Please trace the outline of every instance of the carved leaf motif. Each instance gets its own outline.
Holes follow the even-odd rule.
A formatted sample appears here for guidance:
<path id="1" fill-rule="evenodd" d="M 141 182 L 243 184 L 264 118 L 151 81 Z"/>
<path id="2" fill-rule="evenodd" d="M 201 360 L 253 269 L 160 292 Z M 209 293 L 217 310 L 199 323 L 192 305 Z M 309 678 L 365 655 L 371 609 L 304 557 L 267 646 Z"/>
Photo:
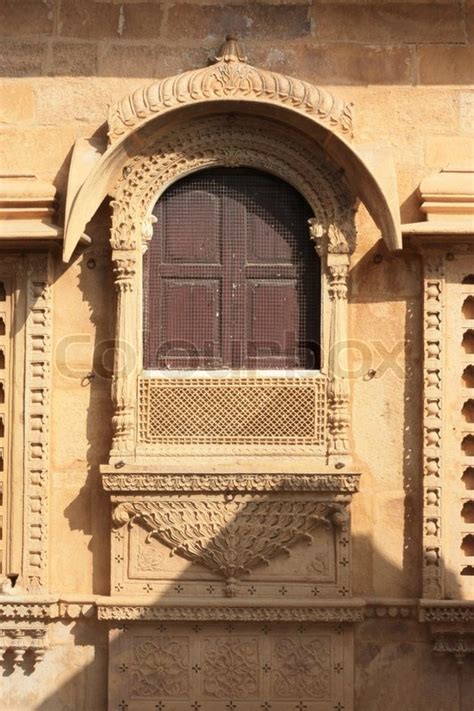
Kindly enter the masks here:
<path id="1" fill-rule="evenodd" d="M 330 642 L 328 638 L 295 639 L 283 638 L 276 641 L 273 652 L 273 662 L 274 672 L 272 676 L 272 688 L 275 695 L 286 698 L 325 698 L 330 692 L 330 669 L 331 663 Z"/>
<path id="2" fill-rule="evenodd" d="M 242 62 L 230 62 L 223 60 L 213 66 L 189 71 L 179 75 L 166 78 L 134 92 L 110 108 L 108 118 L 110 141 L 114 142 L 131 129 L 170 108 L 206 99 L 225 96 L 246 97 L 268 101 L 281 105 L 289 105 L 294 110 L 314 116 L 346 134 L 352 134 L 352 105 L 344 102 L 326 91 L 301 80 L 257 68 Z"/>
<path id="3" fill-rule="evenodd" d="M 160 637 L 153 640 L 149 639 L 137 645 L 133 651 L 133 663 L 130 667 L 130 675 L 132 695 L 139 696 L 167 696 L 180 697 L 187 696 L 189 687 L 189 648 L 187 638 Z"/>
<path id="4" fill-rule="evenodd" d="M 258 671 L 259 667 L 258 660 L 258 647 L 256 638 L 234 638 L 230 640 L 223 638 L 207 639 L 204 644 L 203 667 L 204 691 L 209 696 L 223 698 L 242 697 L 247 698 L 259 694 Z"/>
<path id="5" fill-rule="evenodd" d="M 150 536 L 154 536 L 171 548 L 172 552 L 199 563 L 225 578 L 231 584 L 257 566 L 268 563 L 273 556 L 289 552 L 292 545 L 301 540 L 312 541 L 312 532 L 318 525 L 330 525 L 330 518 L 339 511 L 338 505 L 311 501 L 245 501 L 159 500 L 161 501 L 127 502 L 119 504 L 114 511 L 114 521 L 121 526 L 127 518 L 132 522 L 139 522 L 147 528 Z"/>

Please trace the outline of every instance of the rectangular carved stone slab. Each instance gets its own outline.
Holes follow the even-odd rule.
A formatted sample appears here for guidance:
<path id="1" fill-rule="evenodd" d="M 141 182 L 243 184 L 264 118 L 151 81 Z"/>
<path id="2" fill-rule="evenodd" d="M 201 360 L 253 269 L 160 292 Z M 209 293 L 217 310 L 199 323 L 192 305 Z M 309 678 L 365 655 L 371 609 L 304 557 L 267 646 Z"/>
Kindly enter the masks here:
<path id="1" fill-rule="evenodd" d="M 288 711 L 292 708 L 303 711 L 350 711 L 352 707 L 351 695 L 352 665 L 352 629 L 342 625 L 302 623 L 179 623 L 157 622 L 153 623 L 131 623 L 125 627 L 114 627 L 110 629 L 109 708 L 121 711 L 236 711 Z"/>

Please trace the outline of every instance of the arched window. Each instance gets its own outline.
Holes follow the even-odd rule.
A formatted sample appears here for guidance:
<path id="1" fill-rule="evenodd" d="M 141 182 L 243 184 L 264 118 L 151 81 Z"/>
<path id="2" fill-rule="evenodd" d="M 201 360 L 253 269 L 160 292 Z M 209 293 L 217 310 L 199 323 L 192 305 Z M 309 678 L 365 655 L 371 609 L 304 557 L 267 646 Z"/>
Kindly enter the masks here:
<path id="1" fill-rule="evenodd" d="M 309 238 L 308 220 L 313 214 L 307 202 L 292 186 L 272 175 L 247 168 L 213 168 L 194 173 L 174 183 L 157 202 L 154 212 L 157 219 L 152 239 L 144 261 L 144 366 L 148 369 L 317 369 L 320 361 L 320 268 L 319 259 Z"/>

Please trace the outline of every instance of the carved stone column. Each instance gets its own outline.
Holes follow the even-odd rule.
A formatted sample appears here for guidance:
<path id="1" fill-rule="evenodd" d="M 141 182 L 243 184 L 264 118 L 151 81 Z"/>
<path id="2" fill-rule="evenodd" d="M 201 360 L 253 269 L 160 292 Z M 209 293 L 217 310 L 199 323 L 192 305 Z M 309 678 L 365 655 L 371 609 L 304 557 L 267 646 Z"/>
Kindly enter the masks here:
<path id="1" fill-rule="evenodd" d="M 347 299 L 350 258 L 355 246 L 355 230 L 352 212 L 339 224 L 322 225 L 316 218 L 310 220 L 310 236 L 321 259 L 326 272 L 327 290 L 330 302 L 329 326 L 329 338 L 326 345 L 327 355 L 324 359 L 328 377 L 328 445 L 327 449 L 328 463 L 343 467 L 350 459 L 349 434 L 350 423 L 347 346 L 348 334 L 348 322 Z"/>
<path id="2" fill-rule="evenodd" d="M 117 297 L 117 314 L 114 365 L 114 373 L 112 391 L 114 406 L 114 414 L 112 419 L 113 437 L 111 457 L 133 452 L 134 444 L 135 376 L 137 358 L 136 347 L 135 289 L 136 259 L 136 254 L 134 250 L 114 250 L 112 255 L 113 267 Z"/>
<path id="3" fill-rule="evenodd" d="M 350 424 L 347 346 L 347 324 L 348 320 L 347 307 L 347 283 L 349 267 L 349 254 L 329 254 L 328 259 L 328 291 L 331 302 L 330 341 L 328 360 L 328 451 L 329 461 L 335 464 L 345 461 L 349 455 L 349 428 Z"/>

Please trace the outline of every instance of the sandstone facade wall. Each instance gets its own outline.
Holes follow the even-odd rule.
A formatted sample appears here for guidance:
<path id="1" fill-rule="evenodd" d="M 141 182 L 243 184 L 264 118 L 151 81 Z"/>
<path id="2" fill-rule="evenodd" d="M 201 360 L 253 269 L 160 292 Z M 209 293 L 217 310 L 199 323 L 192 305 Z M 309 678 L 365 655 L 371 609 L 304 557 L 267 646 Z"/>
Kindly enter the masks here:
<path id="1" fill-rule="evenodd" d="M 108 105 L 147 81 L 204 65 L 228 32 L 239 35 L 251 63 L 308 80 L 355 104 L 355 139 L 358 144 L 384 142 L 394 150 L 402 222 L 420 221 L 418 185 L 425 176 L 451 162 L 474 157 L 474 1 L 424 0 L 399 2 L 260 0 L 239 3 L 226 0 L 146 2 L 138 0 L 1 0 L 0 11 L 0 171 L 35 174 L 58 187 L 60 220 L 63 211 L 71 149 L 75 139 L 103 133 Z M 388 254 L 364 208 L 359 213 L 359 243 L 352 272 L 349 303 L 355 469 L 362 472 L 361 492 L 353 498 L 354 595 L 368 598 L 417 599 L 421 591 L 421 274 L 415 254 Z M 109 504 L 100 482 L 99 465 L 107 460 L 111 437 L 110 364 L 114 301 L 108 244 L 109 210 L 104 205 L 89 231 L 95 243 L 67 266 L 55 257 L 53 292 L 53 380 L 50 491 L 50 590 L 62 594 L 100 595 L 109 593 Z M 458 672 L 453 659 L 432 659 L 429 640 L 416 622 L 373 620 L 356 627 L 356 697 L 360 711 L 406 708 L 471 710 L 474 693 L 468 671 Z M 51 670 L 22 680 L 17 672 L 4 680 L 8 711 L 26 709 L 99 711 L 106 708 L 106 638 L 99 622 L 82 619 L 73 623 L 55 622 Z M 90 382 L 84 379 L 94 369 L 99 375 Z M 372 379 L 365 377 L 372 368 L 377 372 Z"/>

